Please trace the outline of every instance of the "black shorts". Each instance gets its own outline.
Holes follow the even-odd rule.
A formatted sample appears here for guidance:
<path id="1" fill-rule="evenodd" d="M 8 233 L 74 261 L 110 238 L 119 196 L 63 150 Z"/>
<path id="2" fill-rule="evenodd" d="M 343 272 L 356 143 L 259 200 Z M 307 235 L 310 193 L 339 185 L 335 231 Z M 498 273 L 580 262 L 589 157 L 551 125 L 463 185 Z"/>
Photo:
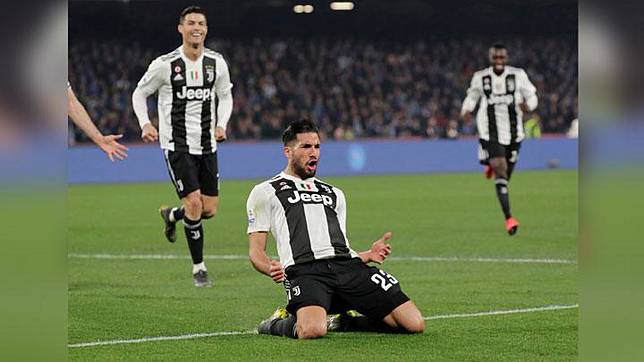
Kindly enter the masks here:
<path id="1" fill-rule="evenodd" d="M 354 309 L 366 316 L 380 321 L 397 307 L 411 299 L 401 289 L 398 280 L 391 275 L 375 267 L 367 265 L 359 257 L 351 259 L 334 259 L 316 260 L 311 262 L 289 266 L 286 270 L 287 279 L 284 283 L 288 301 L 287 310 L 292 314 L 296 314 L 297 310 L 302 307 L 315 305 L 323 307 L 329 313 L 336 313 L 350 309 Z"/>
<path id="2" fill-rule="evenodd" d="M 503 145 L 497 142 L 493 142 L 479 139 L 480 144 L 479 147 L 479 159 L 480 163 L 484 165 L 489 165 L 489 158 L 501 157 L 505 157 L 508 163 L 512 163 L 513 164 L 517 162 L 521 144 L 520 142 L 514 143 L 509 144 L 511 145 Z"/>
<path id="3" fill-rule="evenodd" d="M 200 190 L 202 195 L 211 196 L 218 196 L 219 190 L 219 178 L 217 158 L 217 152 L 203 155 L 193 155 L 186 152 L 179 152 L 164 150 L 164 155 L 170 176 L 179 198 L 183 198 L 193 191 Z"/>

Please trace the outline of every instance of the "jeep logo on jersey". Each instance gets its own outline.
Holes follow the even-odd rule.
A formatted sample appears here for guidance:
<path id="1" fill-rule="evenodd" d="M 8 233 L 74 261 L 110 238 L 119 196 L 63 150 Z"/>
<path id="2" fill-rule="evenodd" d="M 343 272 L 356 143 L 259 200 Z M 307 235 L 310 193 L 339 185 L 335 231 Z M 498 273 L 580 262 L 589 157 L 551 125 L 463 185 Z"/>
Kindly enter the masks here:
<path id="1" fill-rule="evenodd" d="M 210 100 L 212 90 L 210 88 L 194 87 L 183 86 L 180 92 L 176 92 L 176 97 L 183 100 L 183 99 L 190 100 L 205 101 Z"/>
<path id="2" fill-rule="evenodd" d="M 326 206 L 333 206 L 333 200 L 330 196 L 326 195 L 321 195 L 317 193 L 309 193 L 294 191 L 293 196 L 287 199 L 288 203 L 294 204 L 300 202 L 316 204 L 320 203 Z"/>
<path id="3" fill-rule="evenodd" d="M 488 100 L 488 104 L 493 105 L 500 104 L 504 104 L 508 105 L 514 102 L 514 97 L 511 93 L 506 95 L 491 95 Z"/>

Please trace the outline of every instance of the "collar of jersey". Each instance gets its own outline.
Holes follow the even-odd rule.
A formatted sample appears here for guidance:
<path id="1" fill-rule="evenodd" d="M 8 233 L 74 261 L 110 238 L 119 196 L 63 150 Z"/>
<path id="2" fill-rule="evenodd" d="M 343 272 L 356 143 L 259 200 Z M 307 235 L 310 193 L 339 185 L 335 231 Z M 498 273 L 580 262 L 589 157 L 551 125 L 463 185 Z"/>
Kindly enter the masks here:
<path id="1" fill-rule="evenodd" d="M 311 177 L 306 179 L 301 179 L 297 177 L 286 174 L 283 170 L 280 174 L 280 176 L 285 178 L 290 179 L 294 181 L 300 181 L 313 182 L 315 179 L 315 177 Z"/>
<path id="2" fill-rule="evenodd" d="M 184 52 L 183 49 L 183 44 L 179 46 L 179 51 L 182 58 L 185 61 L 193 63 L 197 63 L 203 59 L 205 53 L 205 49 L 197 59 L 196 61 L 191 60 Z"/>
<path id="3" fill-rule="evenodd" d="M 508 65 L 506 65 L 502 73 L 498 75 L 495 73 L 494 68 L 493 66 L 490 66 L 490 71 L 493 75 L 497 77 L 501 77 L 502 76 L 508 72 Z"/>

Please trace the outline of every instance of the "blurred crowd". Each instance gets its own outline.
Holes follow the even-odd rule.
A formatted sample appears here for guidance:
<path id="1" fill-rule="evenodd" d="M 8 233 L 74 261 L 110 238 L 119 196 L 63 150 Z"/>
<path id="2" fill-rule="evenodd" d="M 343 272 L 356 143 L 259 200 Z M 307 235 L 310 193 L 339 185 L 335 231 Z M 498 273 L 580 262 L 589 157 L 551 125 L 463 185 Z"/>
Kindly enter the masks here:
<path id="1" fill-rule="evenodd" d="M 234 108 L 228 131 L 230 139 L 245 140 L 278 139 L 284 125 L 297 118 L 306 117 L 316 120 L 326 138 L 347 139 L 370 137 L 412 137 L 452 139 L 476 134 L 476 124 L 463 122 L 459 116 L 461 104 L 474 71 L 488 66 L 487 53 L 489 42 L 478 39 L 444 40 L 437 39 L 404 41 L 340 39 L 256 39 L 248 40 L 213 40 L 206 46 L 223 54 L 229 66 L 233 84 Z M 126 140 L 139 140 L 140 131 L 131 103 L 131 95 L 138 81 L 154 58 L 173 49 L 149 49 L 138 43 L 100 42 L 87 41 L 69 44 L 69 78 L 73 88 L 103 133 L 123 133 Z M 536 122 L 543 133 L 565 133 L 578 116 L 577 67 L 577 42 L 559 39 L 540 38 L 531 40 L 515 39 L 507 42 L 511 64 L 525 69 L 538 90 L 540 104 L 535 113 L 524 117 Z M 87 141 L 80 131 L 70 127 L 70 143 Z M 149 97 L 151 119 L 156 119 L 155 97 Z"/>

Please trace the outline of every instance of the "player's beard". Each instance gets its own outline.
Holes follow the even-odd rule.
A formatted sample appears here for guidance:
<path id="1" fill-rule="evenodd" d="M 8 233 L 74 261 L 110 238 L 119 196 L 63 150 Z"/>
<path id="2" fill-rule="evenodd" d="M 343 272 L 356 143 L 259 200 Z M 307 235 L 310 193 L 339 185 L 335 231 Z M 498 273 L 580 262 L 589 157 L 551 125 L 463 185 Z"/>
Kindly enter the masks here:
<path id="1" fill-rule="evenodd" d="M 291 168 L 296 175 L 302 179 L 305 179 L 310 178 L 315 176 L 317 168 L 312 170 L 308 170 L 306 167 L 308 164 L 308 162 L 303 165 L 301 165 L 295 162 L 291 165 Z"/>

